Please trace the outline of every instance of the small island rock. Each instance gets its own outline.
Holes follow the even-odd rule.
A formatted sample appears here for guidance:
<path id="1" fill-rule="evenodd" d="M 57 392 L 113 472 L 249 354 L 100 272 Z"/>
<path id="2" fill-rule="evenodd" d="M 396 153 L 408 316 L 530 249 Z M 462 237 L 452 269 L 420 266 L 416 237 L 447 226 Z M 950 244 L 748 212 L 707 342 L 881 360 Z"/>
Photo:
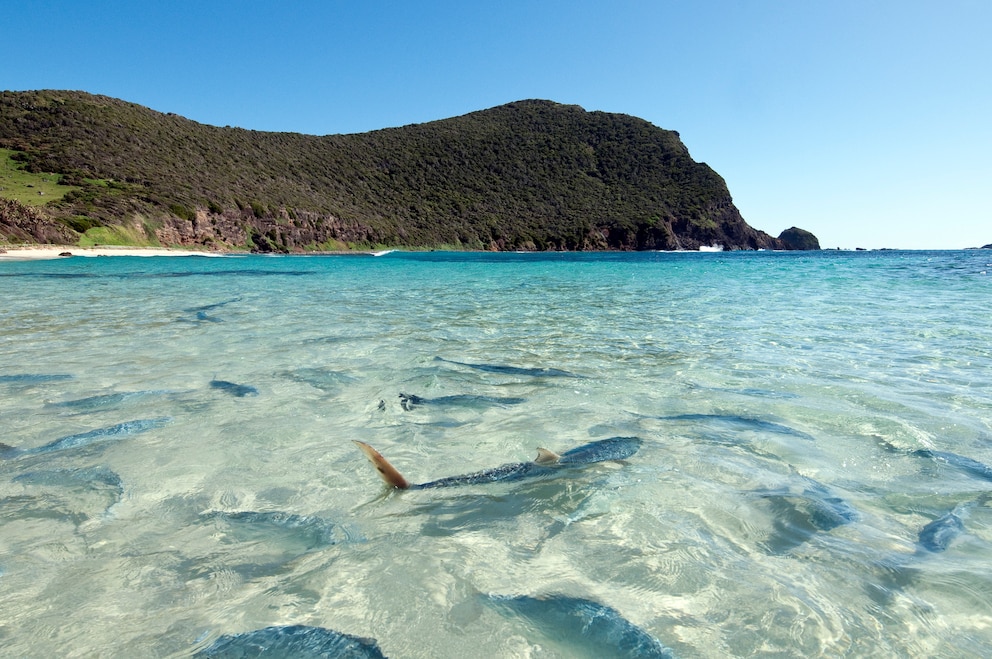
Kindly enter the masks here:
<path id="1" fill-rule="evenodd" d="M 792 227 L 780 233 L 779 238 L 786 246 L 789 250 L 821 250 L 820 245 L 818 240 L 815 235 L 808 231 L 796 227 Z"/>

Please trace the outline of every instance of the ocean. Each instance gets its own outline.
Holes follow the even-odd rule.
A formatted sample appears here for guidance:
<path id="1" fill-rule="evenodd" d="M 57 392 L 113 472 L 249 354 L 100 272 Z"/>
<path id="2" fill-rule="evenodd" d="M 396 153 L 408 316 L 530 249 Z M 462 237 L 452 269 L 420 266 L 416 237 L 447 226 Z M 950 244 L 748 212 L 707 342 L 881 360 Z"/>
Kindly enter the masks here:
<path id="1" fill-rule="evenodd" d="M 985 657 L 992 645 L 992 388 L 992 252 L 960 251 L 486 254 L 441 252 L 343 256 L 119 257 L 0 263 L 0 649 L 10 657 L 180 657 L 207 650 L 219 637 L 279 626 L 307 625 L 370 639 L 389 657 L 553 657 L 658 655 L 655 646 L 679 657 Z M 413 484 L 534 460 L 540 447 L 559 453 L 611 436 L 642 440 L 630 457 L 551 468 L 533 478 L 404 491 L 387 488 L 353 440 L 372 445 Z M 631 636 L 653 639 L 657 646 L 623 645 Z"/>

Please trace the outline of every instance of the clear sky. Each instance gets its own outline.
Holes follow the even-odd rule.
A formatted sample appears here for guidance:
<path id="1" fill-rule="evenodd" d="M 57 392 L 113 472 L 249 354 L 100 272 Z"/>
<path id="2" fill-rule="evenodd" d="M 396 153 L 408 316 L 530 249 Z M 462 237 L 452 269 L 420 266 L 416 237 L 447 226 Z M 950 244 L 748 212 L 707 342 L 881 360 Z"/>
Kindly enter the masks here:
<path id="1" fill-rule="evenodd" d="M 0 24 L 4 53 L 0 61 L 0 90 L 73 89 L 108 95 L 213 125 L 314 134 L 353 133 L 451 117 L 521 99 L 538 98 L 641 117 L 658 126 L 679 131 L 692 156 L 721 173 L 748 224 L 774 235 L 793 225 L 812 231 L 824 247 L 964 248 L 992 242 L 992 0 L 508 0 L 493 2 L 421 0 L 406 2 L 310 0 L 263 1 L 3 0 Z"/>

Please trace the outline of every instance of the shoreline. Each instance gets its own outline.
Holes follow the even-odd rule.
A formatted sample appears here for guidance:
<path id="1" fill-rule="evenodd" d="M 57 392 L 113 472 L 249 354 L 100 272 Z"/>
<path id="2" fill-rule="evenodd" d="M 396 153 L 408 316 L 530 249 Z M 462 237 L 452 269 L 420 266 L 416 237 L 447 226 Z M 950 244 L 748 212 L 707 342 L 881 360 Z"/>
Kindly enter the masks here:
<path id="1" fill-rule="evenodd" d="M 223 252 L 200 251 L 176 248 L 120 246 L 83 247 L 70 245 L 2 245 L 0 249 L 0 261 L 29 260 L 43 260 L 76 257 L 131 256 L 151 257 L 156 256 L 191 256 L 214 257 L 225 256 Z"/>

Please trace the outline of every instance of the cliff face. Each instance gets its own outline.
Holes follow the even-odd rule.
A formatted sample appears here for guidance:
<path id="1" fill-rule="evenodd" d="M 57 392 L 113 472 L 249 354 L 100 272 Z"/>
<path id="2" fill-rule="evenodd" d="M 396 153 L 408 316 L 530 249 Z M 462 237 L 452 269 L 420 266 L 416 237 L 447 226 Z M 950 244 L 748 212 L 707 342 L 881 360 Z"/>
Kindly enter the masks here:
<path id="1" fill-rule="evenodd" d="M 724 180 L 706 165 L 693 161 L 678 135 L 631 116 L 594 112 L 546 101 L 522 101 L 450 119 L 354 135 L 311 136 L 208 126 L 115 99 L 74 92 L 0 92 L 0 147 L 14 149 L 27 170 L 59 174 L 72 191 L 44 207 L 44 215 L 77 232 L 121 225 L 155 243 L 288 251 L 381 245 L 507 250 L 512 249 L 690 249 L 717 243 L 728 249 L 785 249 L 789 245 L 749 226 L 736 210 Z"/>

